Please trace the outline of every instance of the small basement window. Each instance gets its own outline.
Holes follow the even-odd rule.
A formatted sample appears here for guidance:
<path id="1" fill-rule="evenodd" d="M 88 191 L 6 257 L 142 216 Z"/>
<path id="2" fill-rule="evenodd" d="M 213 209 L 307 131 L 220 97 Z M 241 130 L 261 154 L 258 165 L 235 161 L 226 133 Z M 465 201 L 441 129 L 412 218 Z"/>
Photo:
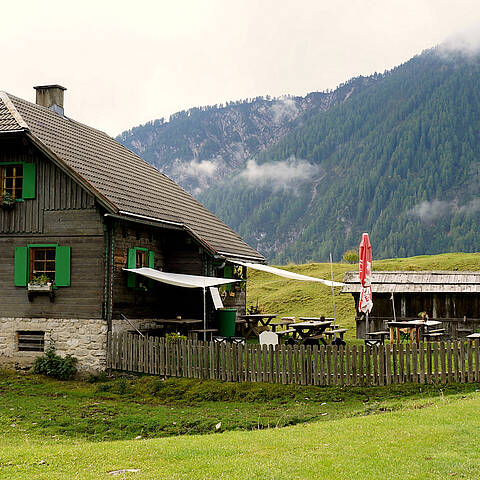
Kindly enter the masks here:
<path id="1" fill-rule="evenodd" d="M 41 331 L 17 331 L 18 351 L 44 352 L 45 336 L 45 332 Z"/>

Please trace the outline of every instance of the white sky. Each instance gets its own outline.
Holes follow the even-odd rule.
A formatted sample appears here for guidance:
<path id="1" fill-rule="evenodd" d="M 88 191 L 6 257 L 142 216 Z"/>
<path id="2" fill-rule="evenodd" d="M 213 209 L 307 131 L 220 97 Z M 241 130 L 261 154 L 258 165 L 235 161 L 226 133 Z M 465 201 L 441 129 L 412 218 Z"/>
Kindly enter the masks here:
<path id="1" fill-rule="evenodd" d="M 68 116 L 105 131 L 113 136 L 136 125 L 194 106 L 207 105 L 262 95 L 303 94 L 334 87 L 354 76 L 382 72 L 463 31 L 480 31 L 480 0 L 474 0 L 225 0 L 114 0 L 58 0 L 26 0 L 19 2 L 1 2 L 0 48 L 2 61 L 0 89 L 34 102 L 34 85 L 57 83 L 66 87 L 65 110 Z"/>

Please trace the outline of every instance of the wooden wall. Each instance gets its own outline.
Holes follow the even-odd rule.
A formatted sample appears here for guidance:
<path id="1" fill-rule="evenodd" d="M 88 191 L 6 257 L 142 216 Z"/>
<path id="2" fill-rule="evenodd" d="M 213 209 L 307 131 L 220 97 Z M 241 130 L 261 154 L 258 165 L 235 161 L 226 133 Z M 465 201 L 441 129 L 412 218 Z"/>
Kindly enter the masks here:
<path id="1" fill-rule="evenodd" d="M 19 139 L 0 140 L 0 163 L 7 162 L 24 162 L 36 164 L 36 194 L 35 198 L 16 203 L 15 208 L 11 211 L 0 209 L 0 233 L 44 233 L 45 225 L 45 212 L 60 210 L 74 210 L 95 209 L 95 199 L 50 161 L 44 158 L 32 147 L 25 144 Z"/>
<path id="2" fill-rule="evenodd" d="M 127 287 L 127 272 L 123 271 L 127 264 L 127 253 L 129 248 L 138 247 L 144 248 L 154 252 L 154 268 L 160 270 L 168 272 L 201 275 L 203 266 L 202 253 L 185 232 L 146 226 L 130 222 L 116 221 L 114 233 L 114 263 L 113 286 L 113 318 L 119 318 L 121 313 L 130 318 L 168 318 L 178 316 L 196 318 L 203 318 L 203 294 L 201 289 L 191 289 L 171 286 L 156 282 L 152 282 L 147 291 Z"/>
<path id="3" fill-rule="evenodd" d="M 0 162 L 13 162 L 17 161 L 32 162 L 36 163 L 36 194 L 34 199 L 27 199 L 23 202 L 18 202 L 11 212 L 0 209 L 0 317 L 90 318 L 101 318 L 104 300 L 105 256 L 105 244 L 102 215 L 93 198 L 50 161 L 25 142 L 19 139 L 0 140 Z M 29 302 L 26 287 L 14 287 L 14 252 L 16 246 L 25 246 L 32 243 L 45 244 L 51 243 L 71 247 L 71 287 L 59 287 L 56 291 L 55 300 L 52 304 L 47 296 L 35 296 L 33 302 Z"/>

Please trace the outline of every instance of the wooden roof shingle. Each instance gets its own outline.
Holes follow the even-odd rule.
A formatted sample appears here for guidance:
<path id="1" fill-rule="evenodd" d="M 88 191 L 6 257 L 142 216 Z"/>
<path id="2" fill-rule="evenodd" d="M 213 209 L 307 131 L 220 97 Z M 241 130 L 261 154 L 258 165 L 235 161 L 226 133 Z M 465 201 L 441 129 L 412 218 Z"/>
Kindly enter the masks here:
<path id="1" fill-rule="evenodd" d="M 374 271 L 372 274 L 372 293 L 480 293 L 480 272 L 436 271 Z M 360 293 L 361 288 L 358 271 L 345 272 L 344 280 L 345 286 L 342 288 L 341 293 Z"/>
<path id="2" fill-rule="evenodd" d="M 172 180 L 145 161 L 104 133 L 56 113 L 49 109 L 2 92 L 0 98 L 0 132 L 13 131 L 23 129 L 32 137 L 86 181 L 101 196 L 116 208 L 113 213 L 128 216 L 135 215 L 166 222 L 174 222 L 182 225 L 216 253 L 223 255 L 265 262 L 264 257 L 244 242 L 241 237 Z"/>

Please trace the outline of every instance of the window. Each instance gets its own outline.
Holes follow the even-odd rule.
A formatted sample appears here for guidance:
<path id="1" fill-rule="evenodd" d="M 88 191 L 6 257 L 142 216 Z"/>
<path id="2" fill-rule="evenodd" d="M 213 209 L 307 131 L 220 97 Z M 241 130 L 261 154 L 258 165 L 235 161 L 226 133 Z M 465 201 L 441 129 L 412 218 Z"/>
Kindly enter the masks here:
<path id="1" fill-rule="evenodd" d="M 41 331 L 17 331 L 18 351 L 31 351 L 44 352 L 44 342 L 45 332 Z"/>
<path id="2" fill-rule="evenodd" d="M 154 252 L 147 250 L 149 249 L 138 247 L 128 249 L 127 260 L 127 268 L 132 269 L 145 267 L 154 268 Z M 143 288 L 144 282 L 137 274 L 133 273 L 128 273 L 127 280 L 127 286 L 131 288 L 136 288 L 140 287 Z"/>
<path id="3" fill-rule="evenodd" d="M 17 200 L 35 198 L 35 182 L 36 184 L 35 164 L 31 163 L 19 163 L 13 164 L 10 163 L 6 164 L 0 164 L 0 197 L 7 193 Z"/>
<path id="4" fill-rule="evenodd" d="M 22 198 L 23 178 L 23 164 L 19 165 L 9 165 L 5 166 L 0 169 L 0 193 L 3 197 L 4 194 L 10 194 L 13 198 L 17 199 Z"/>
<path id="5" fill-rule="evenodd" d="M 140 268 L 148 266 L 147 263 L 147 253 L 149 253 L 145 250 L 136 250 L 136 268 Z"/>
<path id="6" fill-rule="evenodd" d="M 53 283 L 55 281 L 56 259 L 56 247 L 32 247 L 30 250 L 30 258 L 29 281 L 32 281 L 34 277 L 45 276 Z"/>
<path id="7" fill-rule="evenodd" d="M 53 283 L 55 287 L 61 287 L 70 286 L 70 247 L 53 244 L 34 244 L 15 248 L 14 267 L 14 282 L 15 286 L 25 286 L 36 276 L 46 275 Z"/>

